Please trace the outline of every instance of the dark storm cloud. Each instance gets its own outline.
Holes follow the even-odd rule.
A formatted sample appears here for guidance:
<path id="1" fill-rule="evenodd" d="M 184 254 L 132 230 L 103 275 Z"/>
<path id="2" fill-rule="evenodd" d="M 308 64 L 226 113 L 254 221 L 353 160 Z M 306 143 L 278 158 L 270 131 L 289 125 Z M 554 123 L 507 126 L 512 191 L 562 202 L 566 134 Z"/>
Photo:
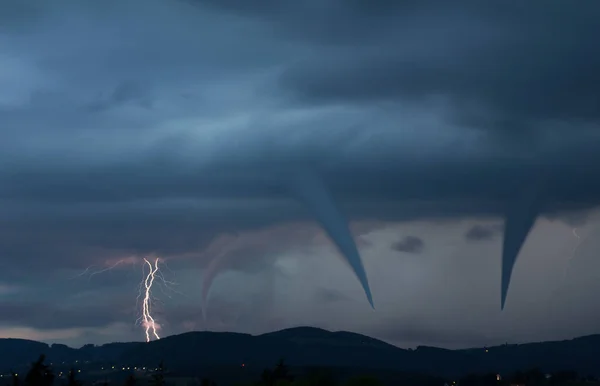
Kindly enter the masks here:
<path id="1" fill-rule="evenodd" d="M 577 66 L 578 53 L 588 43 L 582 32 L 592 24 L 584 12 L 579 23 L 570 23 L 592 3 L 557 14 L 534 12 L 529 20 L 532 28 L 513 49 L 541 43 L 535 58 L 545 62 L 527 83 L 519 85 L 519 99 L 512 88 L 524 75 L 505 80 L 509 71 L 527 57 L 505 48 L 522 29 L 528 5 L 519 12 L 512 12 L 513 3 L 496 7 L 470 1 L 453 8 L 436 1 L 437 8 L 414 2 L 384 2 L 374 6 L 361 2 L 258 3 L 254 8 L 237 1 L 222 2 L 184 1 L 170 5 L 156 0 L 139 12 L 132 4 L 113 4 L 101 12 L 89 2 L 80 7 L 35 6 L 30 15 L 40 22 L 31 34 L 14 33 L 40 50 L 24 52 L 25 44 L 6 45 L 22 61 L 9 68 L 24 79 L 50 79 L 44 87 L 31 86 L 31 97 L 0 105 L 0 114 L 8 127 L 1 139 L 0 193 L 2 257 L 41 262 L 38 267 L 49 266 L 60 260 L 77 269 L 116 253 L 143 253 L 176 254 L 203 249 L 218 234 L 266 227 L 278 222 L 313 219 L 297 202 L 286 183 L 296 167 L 309 164 L 322 175 L 349 218 L 403 220 L 411 218 L 497 214 L 515 189 L 545 168 L 554 167 L 550 189 L 556 201 L 568 200 L 590 206 L 597 204 L 598 142 L 594 139 L 540 137 L 538 149 L 524 156 L 484 140 L 459 149 L 466 132 L 441 120 L 439 132 L 411 131 L 412 125 L 423 126 L 409 115 L 372 110 L 371 99 L 410 99 L 436 91 L 460 102 L 466 95 L 491 105 L 482 107 L 486 117 L 505 109 L 507 121 L 515 116 L 506 100 L 534 110 L 538 99 L 526 93 L 536 92 L 550 98 L 546 103 L 553 111 L 554 90 L 539 80 L 551 66 L 562 73 L 561 87 L 574 87 L 586 71 L 570 71 L 566 65 Z M 322 98 L 315 85 L 324 83 L 337 101 L 353 103 L 353 107 L 297 111 L 293 101 L 279 98 L 267 113 L 249 114 L 257 100 L 279 95 L 272 82 L 256 85 L 236 72 L 242 62 L 250 74 L 283 71 L 283 85 L 308 97 Z M 562 37 L 542 44 L 542 33 L 559 18 L 566 18 Z M 570 46 L 574 54 L 556 62 L 541 54 L 561 49 L 578 35 L 577 24 L 583 37 Z M 569 98 L 562 111 L 576 101 L 586 101 L 593 77 L 576 97 Z M 78 15 L 86 23 L 53 29 L 71 16 Z M 46 51 L 48 38 L 66 42 L 59 51 Z M 181 93 L 201 94 L 205 88 L 212 91 L 185 104 Z M 237 114 L 243 117 L 241 126 L 219 126 Z M 173 130 L 179 120 L 195 118 L 185 129 Z M 309 28 L 302 15 L 318 15 Z M 237 96 L 246 92 L 252 97 L 238 105 Z M 209 102 L 214 98 L 236 114 Z M 90 103 L 101 107 L 98 112 L 85 110 Z M 227 78 L 235 79 L 235 88 L 227 89 Z M 113 30 L 120 31 L 120 39 L 109 39 Z M 147 26 L 161 24 L 160 34 Z M 570 175 L 571 184 L 563 184 L 563 175 Z M 398 132 L 398 121 L 410 130 Z M 275 26 L 282 34 L 265 33 Z M 57 72 L 66 83 L 57 85 Z M 219 42 L 204 37 L 219 35 Z M 233 39 L 232 31 L 245 31 Z M 150 99 L 153 109 L 142 105 Z"/>
<path id="2" fill-rule="evenodd" d="M 145 90 L 143 86 L 134 81 L 128 81 L 118 84 L 112 92 L 108 95 L 99 95 L 96 101 L 89 104 L 88 108 L 92 111 L 97 112 L 101 112 L 111 108 L 121 106 L 130 103 L 136 104 L 144 108 L 149 109 L 152 107 L 152 98 L 148 90 Z"/>
<path id="3" fill-rule="evenodd" d="M 153 206 L 165 213 L 160 207 L 178 200 L 175 204 L 193 206 L 197 198 L 218 199 L 265 199 L 257 205 L 289 205 L 293 192 L 285 185 L 288 177 L 302 163 L 290 162 L 285 158 L 265 158 L 254 164 L 261 150 L 248 144 L 249 160 L 246 164 L 238 154 L 229 159 L 231 166 L 217 164 L 210 167 L 165 159 L 160 164 L 150 158 L 135 160 L 138 164 L 133 168 L 128 161 L 104 168 L 86 168 L 85 164 L 72 166 L 77 170 L 44 170 L 53 165 L 35 165 L 39 170 L 32 173 L 17 169 L 0 173 L 0 197 L 10 200 L 35 201 L 55 204 L 74 203 L 88 206 L 72 206 L 67 210 L 100 211 L 88 204 L 118 204 L 106 209 L 140 210 L 142 205 Z M 484 201 L 503 200 L 515 195 L 512 185 L 530 185 L 532 177 L 544 172 L 549 175 L 547 184 L 549 193 L 561 201 L 566 195 L 585 204 L 595 203 L 595 191 L 600 189 L 600 184 L 592 177 L 598 173 L 597 141 L 592 141 L 584 146 L 571 146 L 558 152 L 535 154 L 525 159 L 516 157 L 506 158 L 493 155 L 480 155 L 464 160 L 453 154 L 437 154 L 424 164 L 408 155 L 403 161 L 400 155 L 390 156 L 388 161 L 399 166 L 393 169 L 382 164 L 385 154 L 376 156 L 372 153 L 375 143 L 364 142 L 362 151 L 356 152 L 370 162 L 367 167 L 341 156 L 335 167 L 324 165 L 319 168 L 337 197 L 343 201 L 380 199 L 401 201 L 411 199 L 457 201 L 475 195 L 475 199 L 464 203 L 465 208 L 488 204 Z M 225 202 L 221 212 L 229 215 L 232 206 L 239 206 L 251 201 L 242 200 L 241 204 L 235 201 Z M 183 148 L 169 153 L 169 157 L 176 158 L 189 149 Z M 380 140 L 392 143 L 398 139 L 395 135 L 385 135 Z M 299 153 L 308 144 L 302 143 L 292 150 Z M 225 154 L 235 150 L 227 146 L 219 151 Z M 571 184 L 563 184 L 564 175 L 570 175 Z M 307 162 L 312 162 L 308 146 Z"/>
<path id="4" fill-rule="evenodd" d="M 58 221 L 48 222 L 31 222 L 19 226 L 15 225 L 0 234 L 0 249 L 9 261 L 17 258 L 21 261 L 33 263 L 27 269 L 28 271 L 37 270 L 43 271 L 54 266 L 82 270 L 92 264 L 96 264 L 133 255 L 155 253 L 162 255 L 173 255 L 198 250 L 215 235 L 215 230 L 204 227 L 200 224 L 191 224 L 184 221 L 170 221 L 166 218 L 158 221 L 147 220 L 133 221 L 120 217 L 112 224 L 107 224 L 100 221 L 94 224 L 83 220 L 77 224 L 62 223 Z"/>
<path id="5" fill-rule="evenodd" d="M 597 2 L 580 2 L 577 7 L 557 2 L 462 2 L 459 6 L 445 2 L 332 0 L 246 2 L 239 0 L 124 1 L 99 4 L 89 1 L 44 2 L 11 0 L 0 3 L 0 123 L 0 265 L 4 281 L 56 299 L 77 289 L 130 299 L 129 287 L 139 279 L 119 274 L 59 284 L 43 276 L 71 277 L 93 263 L 100 269 L 116 259 L 153 253 L 170 258 L 173 267 L 203 269 L 210 260 L 201 254 L 221 235 L 268 244 L 268 248 L 241 243 L 226 267 L 240 277 L 236 294 L 245 293 L 243 281 L 272 265 L 280 254 L 303 252 L 316 244 L 312 231 L 296 235 L 295 231 L 316 228 L 312 213 L 297 202 L 289 184 L 298 169 L 309 167 L 322 177 L 347 217 L 365 228 L 354 233 L 360 244 L 374 243 L 360 237 L 377 229 L 365 221 L 384 224 L 401 221 L 500 215 L 533 177 L 547 171 L 548 215 L 565 216 L 559 209 L 587 209 L 599 203 L 600 143 L 594 130 L 598 122 L 598 56 L 595 47 Z M 282 323 L 280 315 L 256 315 L 271 312 L 272 290 L 264 290 L 241 315 L 229 299 L 214 302 L 215 313 L 236 329 L 247 319 L 254 329 Z M 470 128 L 530 129 L 526 143 L 515 129 L 508 142 Z M 13 323 L 60 326 L 58 319 L 27 322 L 26 312 L 12 304 Z M 174 311 L 173 321 L 199 318 L 198 303 Z M 56 310 L 74 325 L 90 324 L 69 311 L 72 303 Z M 114 321 L 111 311 L 102 317 L 83 307 L 101 325 Z M 281 223 L 311 223 L 284 229 Z M 54 309 L 42 306 L 48 316 Z"/>
<path id="6" fill-rule="evenodd" d="M 502 231 L 502 227 L 498 226 L 487 226 L 478 224 L 470 228 L 465 234 L 465 238 L 469 241 L 475 241 L 488 240 L 496 236 L 498 232 Z"/>
<path id="7" fill-rule="evenodd" d="M 282 86 L 306 101 L 317 103 L 331 102 L 370 103 L 381 101 L 396 101 L 401 103 L 424 102 L 432 98 L 444 97 L 455 120 L 473 127 L 507 130 L 521 130 L 556 121 L 566 123 L 570 131 L 572 125 L 598 124 L 600 110 L 597 95 L 600 77 L 595 69 L 600 65 L 600 55 L 595 48 L 595 38 L 600 32 L 600 26 L 593 16 L 600 11 L 598 3 L 590 1 L 581 3 L 576 7 L 565 7 L 563 2 L 481 2 L 467 1 L 457 7 L 447 4 L 424 2 L 406 7 L 387 7 L 386 11 L 361 15 L 357 12 L 342 13 L 341 20 L 333 24 L 332 33 L 346 34 L 347 40 L 335 50 L 325 48 L 286 72 L 282 78 Z M 319 18 L 327 19 L 338 15 L 334 7 Z M 353 41 L 353 35 L 362 33 L 373 38 Z M 369 28 L 374 18 L 379 24 L 374 33 Z M 341 30 L 347 25 L 353 25 L 353 33 Z M 308 37 L 308 31 L 295 31 Z"/>
<path id="8" fill-rule="evenodd" d="M 409 253 L 417 254 L 423 251 L 425 245 L 424 241 L 420 238 L 415 236 L 406 236 L 401 240 L 397 242 L 392 245 L 392 249 L 395 251 Z"/>
<path id="9" fill-rule="evenodd" d="M 0 302 L 0 324 L 11 326 L 23 326 L 43 330 L 77 328 L 104 327 L 115 322 L 121 322 L 124 316 L 133 316 L 133 311 L 131 306 L 120 309 L 114 304 L 108 305 L 68 307 L 63 307 L 55 306 L 43 303 L 29 302 Z"/>
<path id="10" fill-rule="evenodd" d="M 0 14 L 0 31 L 4 28 L 17 28 L 24 23 L 28 23 L 34 21 L 36 17 L 40 16 L 42 10 L 40 5 L 28 0 L 22 1 L 16 1 L 10 0 L 2 3 L 2 11 Z"/>
<path id="11" fill-rule="evenodd" d="M 414 2 L 410 1 L 397 2 L 384 0 L 376 3 L 369 3 L 359 0 L 344 1 L 332 0 L 326 2 L 311 0 L 300 3 L 289 1 L 282 2 L 269 0 L 256 2 L 250 5 L 246 2 L 238 0 L 219 1 L 213 0 L 187 0 L 199 6 L 225 11 L 234 14 L 253 18 L 279 30 L 279 36 L 298 41 L 307 41 L 318 46 L 327 45 L 332 46 L 337 44 L 344 46 L 375 41 L 385 32 L 386 26 L 382 25 L 381 21 L 401 21 L 409 19 L 421 6 Z M 306 24 L 306 18 L 311 18 L 312 22 Z M 444 3 L 436 1 L 436 6 Z"/>

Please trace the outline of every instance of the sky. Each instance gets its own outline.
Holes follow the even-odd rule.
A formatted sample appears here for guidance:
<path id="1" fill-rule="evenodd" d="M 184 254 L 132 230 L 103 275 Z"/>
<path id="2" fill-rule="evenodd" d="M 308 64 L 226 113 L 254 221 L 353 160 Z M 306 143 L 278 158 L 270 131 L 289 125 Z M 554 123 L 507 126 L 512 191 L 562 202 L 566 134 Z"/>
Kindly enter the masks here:
<path id="1" fill-rule="evenodd" d="M 144 340 L 137 289 L 143 277 L 143 258 L 158 258 L 166 283 L 156 283 L 153 312 L 162 336 L 193 330 L 237 331 L 255 334 L 301 325 L 363 333 L 403 347 L 427 345 L 455 348 L 568 338 L 600 332 L 600 308 L 595 295 L 600 289 L 600 181 L 600 52 L 597 48 L 599 2 L 544 0 L 463 1 L 451 4 L 445 1 L 273 0 L 110 0 L 101 3 L 89 0 L 8 0 L 0 2 L 0 337 L 17 337 L 80 346 L 86 343 Z M 298 176 L 307 171 L 320 177 L 349 222 L 364 263 L 376 309 L 371 309 L 358 280 L 302 199 L 304 186 Z M 540 180 L 544 208 L 520 253 L 504 311 L 500 311 L 500 269 L 503 211 Z M 209 269 L 216 273 L 204 318 L 202 310 L 202 286 Z"/>

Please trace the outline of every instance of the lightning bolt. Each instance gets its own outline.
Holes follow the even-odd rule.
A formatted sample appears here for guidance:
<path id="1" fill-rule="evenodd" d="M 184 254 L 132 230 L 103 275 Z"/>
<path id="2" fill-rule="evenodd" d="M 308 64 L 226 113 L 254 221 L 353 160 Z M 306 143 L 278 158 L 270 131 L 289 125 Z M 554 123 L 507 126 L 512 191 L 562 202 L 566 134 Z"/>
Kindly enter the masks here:
<path id="1" fill-rule="evenodd" d="M 159 262 L 167 269 L 172 272 L 166 264 L 164 260 L 156 257 L 152 263 L 150 258 L 143 258 L 143 265 L 142 270 L 143 278 L 139 285 L 139 291 L 137 301 L 138 308 L 141 301 L 141 314 L 136 323 L 142 326 L 144 330 L 147 343 L 153 339 L 160 339 L 158 332 L 161 327 L 152 314 L 152 310 L 155 299 L 152 294 L 154 287 L 158 284 L 163 294 L 170 298 L 172 298 L 166 290 L 185 296 L 186 295 L 172 288 L 178 283 L 166 280 L 160 268 Z M 146 266 L 148 270 L 146 273 Z"/>
<path id="2" fill-rule="evenodd" d="M 94 276 L 112 270 L 125 263 L 136 266 L 138 262 L 142 261 L 142 273 L 143 277 L 138 287 L 138 295 L 136 301 L 136 309 L 141 309 L 141 314 L 136 321 L 136 325 L 141 325 L 144 330 L 147 343 L 153 339 L 160 339 L 158 331 L 162 327 L 157 322 L 151 312 L 156 300 L 152 293 L 157 284 L 163 294 L 171 299 L 170 292 L 185 296 L 186 295 L 174 289 L 178 283 L 167 280 L 159 267 L 159 263 L 172 273 L 164 260 L 157 257 L 153 258 L 148 257 L 141 259 L 129 257 L 118 261 L 105 268 L 93 270 L 94 265 L 89 266 L 82 272 L 72 278 L 73 279 L 87 275 L 89 280 Z M 146 267 L 149 268 L 147 272 Z"/>
<path id="3" fill-rule="evenodd" d="M 144 263 L 143 270 L 144 278 L 140 284 L 140 294 L 137 299 L 142 298 L 142 315 L 140 316 L 141 324 L 145 331 L 146 341 L 150 342 L 152 335 L 157 341 L 160 337 L 157 332 L 160 327 L 156 322 L 151 313 L 152 293 L 152 288 L 155 280 L 159 273 L 159 266 L 158 268 L 159 259 L 155 258 L 154 265 L 146 258 L 144 258 Z M 148 265 L 149 270 L 146 275 L 145 268 Z"/>
<path id="4" fill-rule="evenodd" d="M 71 278 L 73 279 L 77 279 L 76 278 L 82 277 L 88 273 L 89 273 L 88 280 L 91 280 L 92 277 L 98 274 L 104 273 L 113 269 L 114 269 L 125 261 L 125 259 L 122 259 L 111 265 L 105 268 L 93 271 L 92 272 L 93 265 L 90 266 L 80 273 Z"/>

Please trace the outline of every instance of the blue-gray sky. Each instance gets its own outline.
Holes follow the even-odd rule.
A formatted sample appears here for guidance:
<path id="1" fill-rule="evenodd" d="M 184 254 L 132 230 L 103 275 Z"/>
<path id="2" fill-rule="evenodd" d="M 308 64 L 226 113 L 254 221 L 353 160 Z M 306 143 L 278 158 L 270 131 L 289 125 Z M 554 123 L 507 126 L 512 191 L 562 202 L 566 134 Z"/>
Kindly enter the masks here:
<path id="1" fill-rule="evenodd" d="M 157 292 L 157 316 L 164 335 L 196 329 L 230 330 L 257 333 L 301 324 L 360 332 L 403 346 L 432 345 L 455 347 L 560 338 L 599 332 L 600 310 L 594 295 L 600 288 L 598 249 L 600 150 L 600 54 L 597 48 L 599 2 L 593 1 L 470 1 L 450 4 L 442 1 L 315 1 L 172 0 L 74 1 L 6 0 L 0 8 L 0 335 L 79 344 L 142 339 L 135 306 L 143 256 L 160 256 L 169 264 L 164 275 L 177 283 L 176 292 Z M 300 166 L 319 173 L 339 201 L 361 249 L 377 310 L 371 310 L 354 275 L 308 213 L 283 187 Z M 552 213 L 539 219 L 518 261 L 505 311 L 499 311 L 501 234 L 500 207 L 539 174 L 549 175 L 546 187 Z M 227 247 L 231 249 L 213 286 L 206 322 L 202 319 L 200 299 L 202 270 Z M 113 270 L 89 277 L 90 271 L 106 268 L 124 259 Z"/>

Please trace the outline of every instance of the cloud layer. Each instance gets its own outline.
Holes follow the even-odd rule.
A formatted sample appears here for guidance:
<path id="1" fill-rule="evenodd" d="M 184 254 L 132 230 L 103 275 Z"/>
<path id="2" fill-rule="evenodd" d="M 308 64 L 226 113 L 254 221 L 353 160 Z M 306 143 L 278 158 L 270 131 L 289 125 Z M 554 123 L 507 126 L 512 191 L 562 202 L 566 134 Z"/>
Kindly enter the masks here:
<path id="1" fill-rule="evenodd" d="M 569 263 L 574 240 L 571 225 L 593 233 L 594 211 L 600 196 L 599 78 L 600 56 L 594 42 L 600 28 L 594 17 L 600 6 L 590 0 L 573 7 L 561 1 L 467 1 L 451 7 L 443 2 L 262 1 L 249 5 L 242 0 L 110 1 L 100 7 L 92 1 L 10 1 L 0 4 L 0 305 L 4 335 L 21 334 L 78 343 L 142 337 L 133 326 L 141 257 L 153 254 L 165 259 L 185 296 L 165 297 L 160 307 L 165 333 L 195 328 L 231 329 L 258 332 L 302 323 L 367 332 L 399 344 L 481 345 L 510 338 L 528 340 L 595 332 L 586 322 L 556 320 L 555 330 L 537 331 L 531 325 L 573 304 L 587 320 L 598 320 L 586 293 L 593 290 L 594 246 L 585 236 L 577 252 L 579 265 Z M 289 188 L 289 178 L 303 167 L 320 174 L 353 226 L 379 308 L 372 314 L 360 300 L 358 285 L 314 220 Z M 530 181 L 543 175 L 545 212 L 526 244 L 515 274 L 515 304 L 506 316 L 496 314 L 501 232 L 497 219 Z M 216 273 L 211 304 L 214 314 L 202 323 L 200 309 L 201 278 L 214 256 L 235 243 L 234 249 Z M 582 278 L 556 290 L 551 280 L 570 265 Z M 128 263 L 89 278 L 89 272 L 106 269 L 124 258 Z M 49 320 L 33 318 L 32 309 L 46 309 Z M 539 306 L 525 306 L 532 293 L 540 295 Z M 544 298 L 545 291 L 564 294 L 554 300 Z M 355 325 L 334 317 L 352 314 Z M 490 313 L 469 323 L 465 314 L 480 315 Z M 539 275 L 536 284 L 526 275 Z"/>

